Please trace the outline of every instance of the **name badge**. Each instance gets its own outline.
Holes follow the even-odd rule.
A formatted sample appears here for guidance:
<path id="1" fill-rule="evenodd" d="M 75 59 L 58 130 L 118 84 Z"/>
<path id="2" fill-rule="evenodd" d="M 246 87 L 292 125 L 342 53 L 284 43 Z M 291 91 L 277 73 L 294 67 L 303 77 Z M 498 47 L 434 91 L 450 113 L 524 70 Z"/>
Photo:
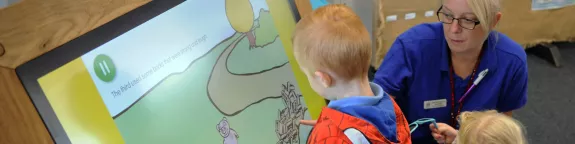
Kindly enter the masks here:
<path id="1" fill-rule="evenodd" d="M 446 107 L 447 103 L 447 100 L 445 99 L 437 99 L 439 100 L 434 100 L 424 101 L 424 109 L 430 109 Z"/>

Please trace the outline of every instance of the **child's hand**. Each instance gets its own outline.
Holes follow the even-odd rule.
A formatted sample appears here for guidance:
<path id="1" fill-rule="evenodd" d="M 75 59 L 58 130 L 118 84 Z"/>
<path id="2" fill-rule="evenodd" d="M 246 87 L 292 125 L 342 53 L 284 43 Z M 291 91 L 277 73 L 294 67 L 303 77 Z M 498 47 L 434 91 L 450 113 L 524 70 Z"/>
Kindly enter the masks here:
<path id="1" fill-rule="evenodd" d="M 317 122 L 317 120 L 300 120 L 300 124 L 311 126 L 314 126 Z"/>
<path id="2" fill-rule="evenodd" d="M 444 123 L 437 123 L 437 129 L 434 124 L 430 124 L 430 128 L 432 132 L 432 135 L 437 142 L 440 143 L 452 143 L 457 135 L 457 130 L 456 130 L 450 126 Z"/>

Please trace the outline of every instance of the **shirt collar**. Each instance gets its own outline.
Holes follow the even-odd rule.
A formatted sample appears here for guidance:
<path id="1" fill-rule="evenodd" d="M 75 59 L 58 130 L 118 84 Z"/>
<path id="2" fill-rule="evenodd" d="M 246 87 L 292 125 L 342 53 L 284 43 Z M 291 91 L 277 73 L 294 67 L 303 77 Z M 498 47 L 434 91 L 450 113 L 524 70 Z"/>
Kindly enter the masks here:
<path id="1" fill-rule="evenodd" d="M 374 95 L 375 96 L 352 96 L 336 100 L 330 101 L 328 105 L 329 108 L 336 109 L 336 110 L 343 107 L 361 105 L 374 105 L 378 103 L 384 96 L 387 96 L 383 90 L 382 87 L 374 83 L 370 83 L 371 90 L 373 91 Z"/>
<path id="2" fill-rule="evenodd" d="M 497 54 L 495 49 L 496 49 L 497 38 L 498 32 L 491 32 L 488 37 L 486 41 L 484 43 L 482 51 L 483 51 L 483 54 L 480 61 L 480 65 L 477 71 L 482 71 L 485 69 L 489 69 L 490 72 L 495 71 L 495 70 L 498 66 L 497 67 L 498 61 Z M 443 71 L 449 71 L 449 61 L 448 46 L 446 41 L 444 40 L 441 45 L 441 65 L 440 69 Z"/>

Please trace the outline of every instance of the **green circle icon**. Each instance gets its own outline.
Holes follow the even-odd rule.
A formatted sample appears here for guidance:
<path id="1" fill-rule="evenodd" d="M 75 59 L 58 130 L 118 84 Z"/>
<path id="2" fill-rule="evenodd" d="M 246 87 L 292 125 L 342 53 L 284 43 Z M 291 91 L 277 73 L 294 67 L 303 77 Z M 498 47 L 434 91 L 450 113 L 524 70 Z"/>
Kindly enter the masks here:
<path id="1" fill-rule="evenodd" d="M 112 60 L 109 56 L 103 54 L 99 54 L 101 55 L 96 56 L 94 60 L 94 65 L 93 65 L 95 73 L 99 79 L 105 82 L 109 82 L 113 80 L 115 78 L 116 74 L 116 69 L 114 64 Z"/>

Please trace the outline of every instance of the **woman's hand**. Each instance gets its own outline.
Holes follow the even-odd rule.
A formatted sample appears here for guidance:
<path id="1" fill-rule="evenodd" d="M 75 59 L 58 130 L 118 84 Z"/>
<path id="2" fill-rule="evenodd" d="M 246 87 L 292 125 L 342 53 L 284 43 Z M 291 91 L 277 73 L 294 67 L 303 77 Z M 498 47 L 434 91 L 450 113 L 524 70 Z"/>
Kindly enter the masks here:
<path id="1" fill-rule="evenodd" d="M 300 124 L 311 126 L 314 126 L 317 122 L 317 120 L 300 120 Z"/>
<path id="2" fill-rule="evenodd" d="M 434 124 L 430 124 L 430 128 L 432 132 L 431 134 L 438 143 L 452 143 L 457 135 L 457 130 L 456 130 L 450 126 L 444 123 L 437 123 L 437 129 Z"/>

